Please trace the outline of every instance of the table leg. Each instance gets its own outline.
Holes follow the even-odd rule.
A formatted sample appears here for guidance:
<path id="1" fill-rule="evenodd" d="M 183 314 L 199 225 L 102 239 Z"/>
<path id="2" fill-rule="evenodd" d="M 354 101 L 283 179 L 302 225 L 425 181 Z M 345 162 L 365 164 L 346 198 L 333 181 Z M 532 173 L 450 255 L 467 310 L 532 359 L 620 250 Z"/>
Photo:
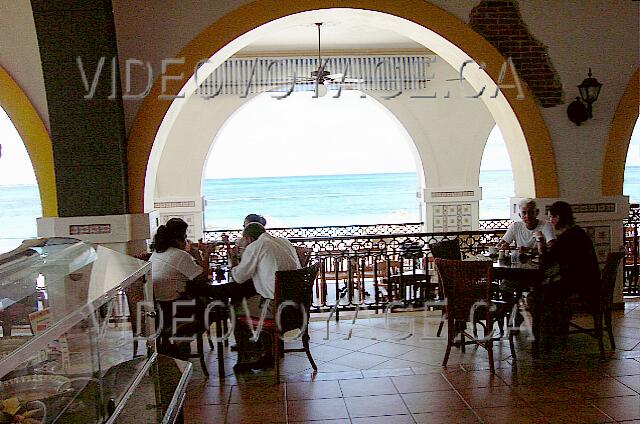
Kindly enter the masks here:
<path id="1" fill-rule="evenodd" d="M 218 370 L 219 378 L 224 380 L 225 376 L 224 355 L 224 344 L 222 338 L 223 335 L 222 330 L 223 321 L 226 321 L 225 317 L 218 316 L 216 319 L 216 336 L 217 348 Z"/>

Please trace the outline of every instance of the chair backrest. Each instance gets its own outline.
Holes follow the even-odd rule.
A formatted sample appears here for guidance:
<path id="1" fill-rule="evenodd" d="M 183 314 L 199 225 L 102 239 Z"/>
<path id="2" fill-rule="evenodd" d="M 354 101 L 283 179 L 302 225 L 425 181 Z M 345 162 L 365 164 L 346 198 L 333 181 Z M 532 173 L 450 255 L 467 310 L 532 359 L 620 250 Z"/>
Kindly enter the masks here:
<path id="1" fill-rule="evenodd" d="M 491 302 L 491 280 L 492 262 L 488 261 L 471 261 L 453 260 L 436 258 L 435 263 L 438 274 L 443 286 L 444 296 L 447 302 L 447 313 L 449 317 L 458 320 L 468 320 L 472 305 L 478 301 Z M 488 313 L 490 308 L 482 308 Z"/>
<path id="2" fill-rule="evenodd" d="M 301 269 L 284 271 L 277 271 L 275 275 L 275 304 L 277 308 L 285 302 L 292 302 L 295 306 L 287 306 L 281 310 L 279 321 L 283 332 L 302 327 L 305 315 L 308 324 L 309 313 L 313 298 L 313 285 L 320 268 L 319 262 L 315 262 L 310 265 Z"/>
<path id="3" fill-rule="evenodd" d="M 299 260 L 302 267 L 306 267 L 307 266 L 309 262 L 311 257 L 312 249 L 304 246 L 294 246 Z"/>
<path id="4" fill-rule="evenodd" d="M 601 274 L 603 301 L 602 307 L 605 310 L 611 310 L 616 280 L 620 263 L 625 256 L 625 252 L 609 252 L 604 269 Z"/>
<path id="5" fill-rule="evenodd" d="M 457 239 L 453 239 L 451 240 L 443 240 L 439 242 L 429 243 L 429 248 L 433 257 L 435 258 L 455 260 L 461 260 L 461 251 L 459 243 Z"/>

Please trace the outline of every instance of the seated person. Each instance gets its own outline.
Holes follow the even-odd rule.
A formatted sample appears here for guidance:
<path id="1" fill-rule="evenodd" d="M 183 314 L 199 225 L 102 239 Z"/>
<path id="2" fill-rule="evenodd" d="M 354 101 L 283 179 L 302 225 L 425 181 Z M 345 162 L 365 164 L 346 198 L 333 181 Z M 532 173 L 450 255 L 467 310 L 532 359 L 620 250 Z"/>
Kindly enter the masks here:
<path id="1" fill-rule="evenodd" d="M 232 269 L 231 274 L 234 282 L 226 284 L 215 286 L 216 298 L 236 298 L 244 296 L 246 300 L 242 305 L 246 306 L 246 310 L 236 310 L 236 315 L 248 313 L 252 317 L 260 318 L 263 307 L 266 308 L 266 319 L 272 319 L 276 316 L 273 303 L 275 288 L 275 271 L 300 269 L 300 263 L 295 249 L 287 239 L 270 236 L 260 223 L 254 222 L 246 226 L 243 232 L 243 237 L 247 247 L 242 256 L 242 261 Z M 238 347 L 238 361 L 233 371 L 240 372 L 269 367 L 273 365 L 271 341 L 262 338 L 256 343 L 250 342 L 251 332 L 246 326 L 235 325 L 234 333 Z M 256 294 L 250 297 L 246 296 L 248 286 L 253 286 Z"/>
<path id="2" fill-rule="evenodd" d="M 552 227 L 548 222 L 537 218 L 539 212 L 535 200 L 528 198 L 520 201 L 518 205 L 521 221 L 514 222 L 510 225 L 502 239 L 497 246 L 500 249 L 508 249 L 511 243 L 515 241 L 516 245 L 522 252 L 527 251 L 536 247 L 536 235 L 542 234 L 546 242 L 552 244 L 555 237 Z"/>
<path id="3" fill-rule="evenodd" d="M 539 210 L 535 201 L 530 198 L 522 199 L 518 204 L 519 214 L 521 221 L 514 222 L 510 225 L 502 239 L 497 245 L 498 249 L 509 249 L 511 242 L 515 242 L 521 253 L 535 251 L 537 238 L 541 237 L 550 244 L 554 243 L 555 236 L 552 227 L 548 222 L 538 219 Z M 501 299 L 509 304 L 512 304 L 522 297 L 522 293 L 518 288 L 518 283 L 510 280 L 502 280 L 500 283 L 500 293 Z M 519 313 L 513 318 L 515 326 L 519 326 L 523 318 Z"/>
<path id="4" fill-rule="evenodd" d="M 239 263 L 246 244 L 243 238 L 239 238 L 235 243 L 234 247 L 228 250 L 229 266 L 232 267 L 236 266 Z M 256 214 L 251 214 L 247 215 L 244 219 L 243 224 L 243 230 L 248 225 L 255 222 L 260 224 L 264 227 L 266 227 L 267 221 L 263 216 Z M 228 238 L 224 241 L 228 242 Z"/>
<path id="5" fill-rule="evenodd" d="M 192 293 L 200 291 L 199 287 L 207 281 L 207 274 L 206 270 L 208 266 L 197 250 L 191 251 L 186 235 L 188 224 L 180 218 L 171 218 L 165 225 L 161 225 L 154 236 L 151 248 L 153 252 L 149 260 L 152 265 L 152 271 L 155 299 L 158 303 L 162 311 L 163 337 L 160 341 L 161 346 L 167 347 L 167 337 L 172 333 L 172 320 L 173 316 L 172 303 L 177 300 L 192 299 Z M 190 316 L 191 312 L 181 312 L 181 316 Z"/>
<path id="6" fill-rule="evenodd" d="M 590 312 L 599 307 L 600 285 L 600 271 L 594 247 L 591 239 L 581 227 L 576 225 L 570 204 L 558 200 L 550 207 L 549 214 L 557 236 L 556 242 L 548 247 L 541 238 L 537 243 L 546 277 L 539 293 L 534 293 L 534 302 L 540 302 L 542 309 L 542 322 L 548 324 L 543 327 L 546 332 L 547 350 L 558 339 L 563 343 L 566 339 L 572 312 L 567 306 L 569 297 L 577 295 Z"/>

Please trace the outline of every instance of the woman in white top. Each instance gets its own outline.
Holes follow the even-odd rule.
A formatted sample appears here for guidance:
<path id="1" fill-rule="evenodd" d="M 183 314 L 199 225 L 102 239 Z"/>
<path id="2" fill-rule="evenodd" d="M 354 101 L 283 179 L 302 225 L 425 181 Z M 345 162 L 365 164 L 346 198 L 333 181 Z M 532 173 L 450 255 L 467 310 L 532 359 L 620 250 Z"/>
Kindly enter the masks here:
<path id="1" fill-rule="evenodd" d="M 172 218 L 166 224 L 159 227 L 155 235 L 151 246 L 153 253 L 149 260 L 152 264 L 152 274 L 154 289 L 154 294 L 158 307 L 157 325 L 162 327 L 158 347 L 158 352 L 184 359 L 188 358 L 190 351 L 189 342 L 171 343 L 171 336 L 190 337 L 199 335 L 203 329 L 198 318 L 189 325 L 185 324 L 177 330 L 178 334 L 173 334 L 173 318 L 186 318 L 199 315 L 203 310 L 197 302 L 195 306 L 178 305 L 174 313 L 174 301 L 199 298 L 209 286 L 205 283 L 207 278 L 207 265 L 197 250 L 191 250 L 186 235 L 188 224 L 179 218 Z"/>
<path id="2" fill-rule="evenodd" d="M 186 233 L 188 224 L 179 218 L 172 218 L 166 224 L 159 227 L 155 235 L 151 246 L 153 253 L 150 258 L 152 265 L 152 272 L 154 288 L 154 294 L 157 301 L 172 301 L 183 297 L 187 291 L 187 284 L 191 281 L 206 280 L 206 273 L 207 265 L 200 256 L 198 251 L 190 251 Z"/>

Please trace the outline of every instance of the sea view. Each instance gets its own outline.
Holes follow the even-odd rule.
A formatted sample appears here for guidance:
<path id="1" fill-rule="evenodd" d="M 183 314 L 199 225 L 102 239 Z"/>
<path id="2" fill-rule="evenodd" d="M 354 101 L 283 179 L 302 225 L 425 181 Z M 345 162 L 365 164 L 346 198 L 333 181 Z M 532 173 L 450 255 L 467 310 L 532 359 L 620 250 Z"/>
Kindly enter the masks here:
<path id="1" fill-rule="evenodd" d="M 208 229 L 238 228 L 244 216 L 253 212 L 263 214 L 271 227 L 285 227 L 390 223 L 417 222 L 421 220 L 417 193 L 417 179 L 414 173 L 393 174 L 334 175 L 324 176 L 212 179 L 204 180 L 204 194 L 207 201 L 205 212 L 205 224 Z M 12 249 L 24 239 L 36 236 L 35 218 L 42 215 L 37 186 L 0 186 L 0 253 Z M 511 170 L 481 171 L 480 183 L 483 188 L 483 199 L 480 204 L 480 219 L 509 218 L 509 197 L 513 196 L 513 181 Z M 624 193 L 630 196 L 631 202 L 640 202 L 640 167 L 627 167 L 625 173 Z"/>

